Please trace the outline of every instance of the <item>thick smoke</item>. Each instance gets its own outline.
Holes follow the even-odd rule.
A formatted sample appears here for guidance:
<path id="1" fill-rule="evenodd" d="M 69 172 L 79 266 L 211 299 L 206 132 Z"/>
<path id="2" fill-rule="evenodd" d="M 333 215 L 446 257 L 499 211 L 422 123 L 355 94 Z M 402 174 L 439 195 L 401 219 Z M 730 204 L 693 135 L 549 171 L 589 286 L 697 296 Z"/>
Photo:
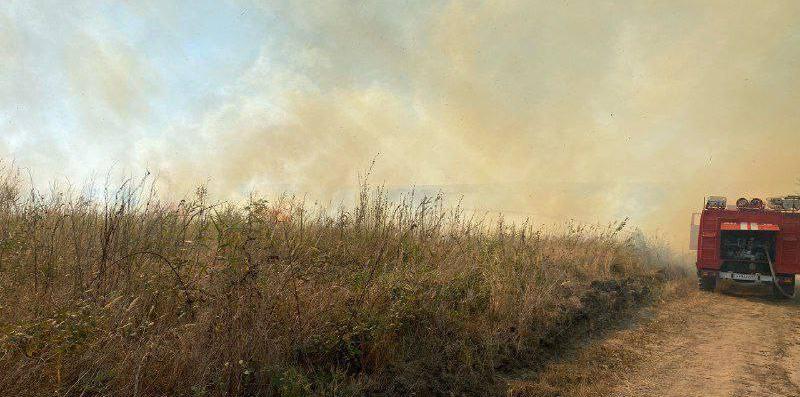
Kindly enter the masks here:
<path id="1" fill-rule="evenodd" d="M 401 189 L 414 185 L 464 196 L 467 208 L 505 212 L 544 223 L 570 218 L 591 222 L 631 217 L 634 223 L 666 237 L 678 249 L 686 247 L 689 214 L 700 207 L 704 195 L 777 195 L 793 192 L 800 167 L 796 148 L 800 114 L 793 109 L 800 91 L 800 12 L 800 5 L 791 1 L 754 6 L 724 2 L 478 2 L 460 1 L 369 4 L 340 1 L 312 2 L 241 2 L 242 11 L 264 15 L 265 23 L 280 23 L 272 38 L 262 44 L 260 57 L 196 119 L 175 121 L 158 132 L 124 138 L 127 166 L 158 170 L 167 189 L 180 193 L 207 179 L 212 190 L 225 197 L 245 194 L 251 190 L 304 192 L 324 200 L 348 190 L 377 154 L 372 181 Z M 145 59 L 136 59 L 136 50 L 118 44 L 114 58 L 101 42 L 100 47 L 75 48 L 77 65 L 89 53 L 109 80 L 122 77 L 122 82 L 71 79 L 93 91 L 89 96 L 111 108 L 124 125 L 142 123 L 151 110 L 141 98 L 158 88 L 150 84 Z M 99 128 L 88 122 L 88 133 L 102 136 Z M 141 12 L 153 14 L 157 4 Z M 159 21 L 168 29 L 171 18 Z"/>

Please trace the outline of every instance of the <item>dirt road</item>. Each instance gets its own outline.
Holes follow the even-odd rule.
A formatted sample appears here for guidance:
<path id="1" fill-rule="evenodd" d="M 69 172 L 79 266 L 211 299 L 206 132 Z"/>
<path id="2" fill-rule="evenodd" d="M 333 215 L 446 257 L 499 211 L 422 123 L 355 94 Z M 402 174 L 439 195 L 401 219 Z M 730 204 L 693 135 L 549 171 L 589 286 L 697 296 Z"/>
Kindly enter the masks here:
<path id="1" fill-rule="evenodd" d="M 647 396 L 800 396 L 800 298 L 790 301 L 779 301 L 753 295 L 759 291 L 735 290 L 728 291 L 737 295 L 690 291 L 684 296 L 659 306 L 636 326 L 618 332 L 602 343 L 608 347 L 615 345 L 639 358 L 628 367 L 617 371 L 611 395 L 616 397 Z"/>

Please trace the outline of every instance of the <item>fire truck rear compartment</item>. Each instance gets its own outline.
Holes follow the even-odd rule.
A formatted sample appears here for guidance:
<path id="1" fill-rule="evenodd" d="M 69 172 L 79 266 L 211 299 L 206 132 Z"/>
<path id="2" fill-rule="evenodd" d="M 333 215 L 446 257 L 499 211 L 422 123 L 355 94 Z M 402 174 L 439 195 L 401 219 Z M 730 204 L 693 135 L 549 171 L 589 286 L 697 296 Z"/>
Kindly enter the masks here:
<path id="1" fill-rule="evenodd" d="M 720 270 L 738 273 L 751 274 L 757 273 L 770 275 L 770 271 L 767 253 L 769 251 L 769 258 L 775 260 L 776 233 L 763 231 L 741 231 L 723 231 L 721 235 L 721 242 L 720 253 L 722 262 Z"/>

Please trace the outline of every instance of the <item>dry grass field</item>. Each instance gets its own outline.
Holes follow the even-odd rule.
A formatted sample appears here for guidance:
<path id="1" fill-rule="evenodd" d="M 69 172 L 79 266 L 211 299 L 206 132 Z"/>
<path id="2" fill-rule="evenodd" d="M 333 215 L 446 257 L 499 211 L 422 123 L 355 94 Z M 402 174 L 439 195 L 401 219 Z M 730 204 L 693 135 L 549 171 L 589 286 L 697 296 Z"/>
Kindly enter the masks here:
<path id="1" fill-rule="evenodd" d="M 536 367 L 573 336 L 649 299 L 663 282 L 682 273 L 670 267 L 669 256 L 627 230 L 624 222 L 603 226 L 567 225 L 544 232 L 529 224 L 515 225 L 469 216 L 457 207 L 448 208 L 440 197 L 413 198 L 390 202 L 382 189 L 363 186 L 354 204 L 338 210 L 324 209 L 287 196 L 269 200 L 254 197 L 242 204 L 210 202 L 203 187 L 192 197 L 176 202 L 159 201 L 148 180 L 128 181 L 117 188 L 43 193 L 22 188 L 18 172 L 5 171 L 0 182 L 0 388 L 5 395 L 56 396 L 376 395 L 505 395 L 509 389 L 509 374 Z"/>

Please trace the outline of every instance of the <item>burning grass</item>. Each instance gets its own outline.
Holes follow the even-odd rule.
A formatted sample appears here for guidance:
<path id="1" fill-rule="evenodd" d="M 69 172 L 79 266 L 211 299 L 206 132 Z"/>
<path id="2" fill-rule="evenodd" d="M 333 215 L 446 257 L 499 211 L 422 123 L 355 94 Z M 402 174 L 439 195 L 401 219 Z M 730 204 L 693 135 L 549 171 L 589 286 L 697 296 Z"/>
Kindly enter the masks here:
<path id="1" fill-rule="evenodd" d="M 664 275 L 665 258 L 623 230 L 624 222 L 602 227 L 569 226 L 546 234 L 529 225 L 515 226 L 468 217 L 457 207 L 448 209 L 438 197 L 389 202 L 381 189 L 363 189 L 352 209 L 324 210 L 287 197 L 271 201 L 253 198 L 242 205 L 209 202 L 202 187 L 193 198 L 176 202 L 160 202 L 143 180 L 100 195 L 23 193 L 14 173 L 6 173 L 0 184 L 0 389 L 9 395 L 110 395 L 133 396 L 166 395 L 358 395 L 505 394 L 505 375 L 538 362 L 577 325 L 641 302 Z"/>

